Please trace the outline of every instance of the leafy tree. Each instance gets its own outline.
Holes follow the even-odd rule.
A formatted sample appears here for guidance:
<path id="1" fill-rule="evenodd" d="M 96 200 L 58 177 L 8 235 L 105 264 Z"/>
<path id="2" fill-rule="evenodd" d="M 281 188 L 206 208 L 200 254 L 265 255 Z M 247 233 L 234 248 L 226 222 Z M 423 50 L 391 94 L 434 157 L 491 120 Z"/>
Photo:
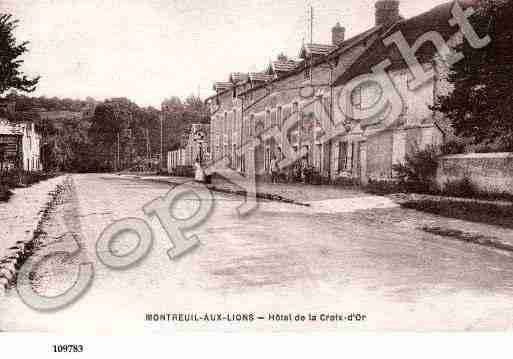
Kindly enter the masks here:
<path id="1" fill-rule="evenodd" d="M 459 47 L 458 51 L 464 52 L 464 59 L 453 66 L 448 79 L 454 89 L 450 94 L 440 97 L 434 108 L 444 114 L 451 121 L 457 136 L 470 137 L 475 144 L 488 144 L 495 145 L 497 149 L 508 150 L 513 150 L 513 122 L 511 118 L 513 111 L 513 54 L 512 50 L 513 36 L 513 0 L 495 1 L 482 1 L 477 13 L 472 19 L 473 26 L 480 36 L 490 35 L 492 41 L 489 45 L 481 49 L 474 49 L 466 42 Z"/>
<path id="2" fill-rule="evenodd" d="M 18 20 L 13 20 L 12 15 L 6 14 L 0 14 L 0 94 L 1 94 L 12 88 L 27 92 L 33 92 L 39 81 L 39 77 L 34 78 L 30 78 L 22 73 L 21 68 L 23 62 L 20 58 L 24 53 L 28 51 L 27 47 L 28 43 L 24 42 L 20 44 L 16 44 L 16 40 L 13 33 L 18 24 Z"/>
<path id="3" fill-rule="evenodd" d="M 121 129 L 120 122 L 117 121 L 114 108 L 106 104 L 101 104 L 96 107 L 94 115 L 91 121 L 91 125 L 88 131 L 88 134 L 92 144 L 95 155 L 102 163 L 113 161 L 113 156 L 117 139 L 117 135 Z"/>
<path id="4" fill-rule="evenodd" d="M 180 98 L 176 96 L 169 97 L 171 98 L 166 99 L 162 102 L 161 106 L 164 111 L 173 112 L 182 111 L 184 107 L 182 102 Z"/>
<path id="5" fill-rule="evenodd" d="M 203 100 L 197 96 L 190 94 L 183 103 L 178 97 L 172 97 L 162 103 L 164 122 L 164 150 L 165 152 L 176 149 L 182 146 L 184 135 L 189 131 L 192 124 L 197 123 L 209 123 L 209 119 L 208 110 Z"/>
<path id="6" fill-rule="evenodd" d="M 405 163 L 394 165 L 394 169 L 398 178 L 402 181 L 419 182 L 425 183 L 430 181 L 435 177 L 438 164 L 438 160 L 439 152 L 437 148 L 430 146 L 421 150 L 415 150 L 411 153 L 407 154 L 405 158 Z"/>

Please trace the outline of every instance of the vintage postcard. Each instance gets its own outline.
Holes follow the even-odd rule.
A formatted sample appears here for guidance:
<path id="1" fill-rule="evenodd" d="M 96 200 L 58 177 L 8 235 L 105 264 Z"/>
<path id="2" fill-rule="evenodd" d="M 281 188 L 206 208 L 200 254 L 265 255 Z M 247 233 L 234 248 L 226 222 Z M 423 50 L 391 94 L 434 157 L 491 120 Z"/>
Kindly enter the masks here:
<path id="1" fill-rule="evenodd" d="M 247 333 L 506 332 L 513 328 L 513 33 L 511 0 L 290 0 L 282 2 L 259 0 L 0 0 L 0 331 L 7 333 L 92 334 L 171 334 L 184 332 Z M 54 352 L 81 352 L 80 346 L 55 343 Z"/>

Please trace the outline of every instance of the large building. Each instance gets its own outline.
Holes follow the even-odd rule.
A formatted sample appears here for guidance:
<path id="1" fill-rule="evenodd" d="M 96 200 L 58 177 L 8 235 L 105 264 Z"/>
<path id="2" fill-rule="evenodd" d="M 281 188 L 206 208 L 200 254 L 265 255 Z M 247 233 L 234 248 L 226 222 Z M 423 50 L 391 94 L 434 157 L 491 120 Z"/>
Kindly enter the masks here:
<path id="1" fill-rule="evenodd" d="M 326 178 L 335 179 L 341 176 L 356 178 L 365 183 L 370 179 L 388 179 L 394 176 L 393 165 L 404 161 L 406 154 L 429 145 L 441 144 L 445 137 L 443 118 L 430 109 L 439 95 L 448 92 L 447 75 L 449 66 L 458 59 L 453 48 L 464 40 L 467 16 L 457 2 L 444 4 L 413 18 L 404 19 L 400 16 L 399 2 L 394 0 L 380 0 L 375 3 L 375 27 L 348 39 L 345 38 L 346 29 L 338 23 L 332 28 L 332 42 L 328 44 L 303 44 L 296 60 L 281 56 L 260 73 L 231 73 L 225 82 L 214 83 L 216 94 L 207 100 L 211 113 L 211 152 L 213 161 L 228 160 L 234 170 L 247 173 L 254 164 L 257 175 L 268 173 L 271 158 L 276 155 L 282 167 L 293 162 L 285 160 L 304 155 L 309 165 Z M 256 147 L 241 146 L 256 138 L 261 141 Z"/>

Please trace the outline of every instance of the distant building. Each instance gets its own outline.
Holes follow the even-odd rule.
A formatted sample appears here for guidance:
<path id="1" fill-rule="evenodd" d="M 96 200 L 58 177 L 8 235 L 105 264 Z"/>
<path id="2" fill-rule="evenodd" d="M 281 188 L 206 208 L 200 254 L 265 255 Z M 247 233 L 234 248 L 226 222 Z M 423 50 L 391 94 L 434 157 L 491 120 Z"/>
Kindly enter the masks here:
<path id="1" fill-rule="evenodd" d="M 171 172 L 178 167 L 182 167 L 186 166 L 186 160 L 185 149 L 181 148 L 168 152 L 167 161 L 168 161 L 167 166 L 168 171 Z"/>
<path id="2" fill-rule="evenodd" d="M 21 169 L 28 171 L 42 171 L 41 154 L 41 149 L 42 139 L 40 134 L 36 131 L 34 123 L 22 123 L 16 124 L 4 119 L 0 119 L 0 170 Z"/>
<path id="3" fill-rule="evenodd" d="M 196 160 L 200 161 L 202 163 L 210 161 L 211 157 L 210 152 L 210 124 L 192 124 L 189 132 L 184 142 L 184 146 L 176 150 L 168 152 L 168 171 L 172 171 L 176 168 L 182 166 L 192 166 Z"/>

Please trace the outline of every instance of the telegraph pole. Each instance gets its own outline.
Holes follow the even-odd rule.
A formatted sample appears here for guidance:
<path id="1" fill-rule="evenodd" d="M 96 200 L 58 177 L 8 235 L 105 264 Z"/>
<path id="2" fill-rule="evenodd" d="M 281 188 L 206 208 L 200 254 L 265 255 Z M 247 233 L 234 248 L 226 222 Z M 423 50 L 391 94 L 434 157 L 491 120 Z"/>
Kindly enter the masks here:
<path id="1" fill-rule="evenodd" d="M 116 164 L 117 171 L 120 167 L 120 134 L 118 130 L 117 137 L 117 166 Z"/>
<path id="2" fill-rule="evenodd" d="M 149 128 L 146 128 L 145 134 L 146 140 L 146 162 L 145 166 L 146 170 L 149 168 L 150 160 L 150 150 L 149 133 Z"/>
<path id="3" fill-rule="evenodd" d="M 161 170 L 164 166 L 163 161 L 163 115 L 161 112 L 160 117 L 160 164 Z"/>
<path id="4" fill-rule="evenodd" d="M 314 43 L 313 42 L 313 28 L 314 14 L 314 10 L 313 6 L 310 6 L 310 44 Z"/>

